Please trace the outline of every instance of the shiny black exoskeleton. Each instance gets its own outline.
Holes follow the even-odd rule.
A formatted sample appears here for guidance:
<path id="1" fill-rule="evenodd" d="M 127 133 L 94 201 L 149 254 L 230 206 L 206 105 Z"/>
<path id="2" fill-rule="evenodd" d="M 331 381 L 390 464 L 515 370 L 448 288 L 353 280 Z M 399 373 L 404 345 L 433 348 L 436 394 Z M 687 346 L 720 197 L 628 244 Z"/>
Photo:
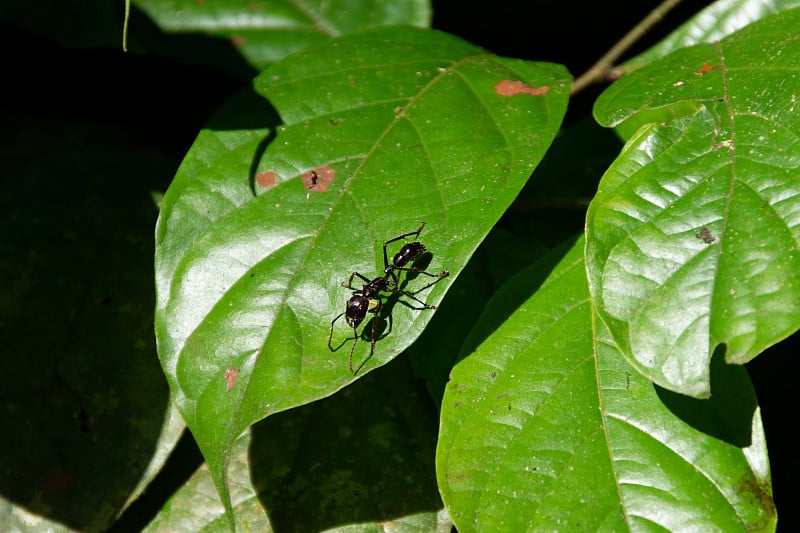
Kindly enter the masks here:
<path id="1" fill-rule="evenodd" d="M 343 316 L 349 326 L 353 328 L 354 336 L 354 341 L 350 351 L 349 362 L 350 371 L 353 372 L 352 361 L 354 350 L 359 338 L 357 328 L 369 312 L 378 313 L 382 305 L 382 298 L 381 293 L 399 293 L 421 304 L 427 309 L 436 309 L 436 306 L 427 304 L 410 293 L 400 289 L 397 271 L 403 271 L 424 274 L 431 277 L 440 278 L 447 276 L 449 272 L 445 270 L 438 274 L 429 273 L 422 269 L 405 266 L 422 256 L 426 251 L 425 245 L 417 241 L 406 243 L 389 264 L 386 245 L 413 236 L 417 238 L 426 224 L 422 221 L 416 231 L 403 234 L 387 241 L 383 245 L 384 275 L 371 280 L 356 271 L 352 273 L 347 283 L 341 285 L 354 291 L 347 303 L 346 310 L 335 317 L 331 323 L 328 345 L 333 351 L 332 342 L 333 329 L 336 321 Z M 366 282 L 359 290 L 352 286 L 352 281 L 356 277 Z M 376 321 L 373 320 L 371 344 L 373 350 L 376 342 L 375 331 Z"/>

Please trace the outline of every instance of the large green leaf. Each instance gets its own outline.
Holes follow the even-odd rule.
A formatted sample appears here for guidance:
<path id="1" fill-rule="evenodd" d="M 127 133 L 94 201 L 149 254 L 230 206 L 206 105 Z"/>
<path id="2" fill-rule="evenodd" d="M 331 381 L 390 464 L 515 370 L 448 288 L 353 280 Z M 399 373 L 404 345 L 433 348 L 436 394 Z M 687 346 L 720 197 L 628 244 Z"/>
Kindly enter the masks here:
<path id="1" fill-rule="evenodd" d="M 368 532 L 392 528 L 396 532 L 450 532 L 452 526 L 441 502 L 435 482 L 434 459 L 437 426 L 436 407 L 424 391 L 424 383 L 412 373 L 408 359 L 400 358 L 356 383 L 347 392 L 269 417 L 242 434 L 232 445 L 229 475 L 236 523 L 242 531 L 361 531 Z M 148 527 L 149 532 L 170 531 L 193 532 L 227 531 L 228 526 L 222 505 L 214 493 L 212 477 L 205 464 L 170 500 Z"/>
<path id="2" fill-rule="evenodd" d="M 503 217 L 502 221 L 492 229 L 448 291 L 447 304 L 437 312 L 418 340 L 406 350 L 419 374 L 426 377 L 432 397 L 440 404 L 453 365 L 457 360 L 465 338 L 482 312 L 486 302 L 505 282 L 543 256 L 547 251 L 571 238 L 584 227 L 586 208 L 595 192 L 599 178 L 617 154 L 622 144 L 613 131 L 598 125 L 590 116 L 576 124 L 562 128 L 539 166 Z"/>
<path id="3" fill-rule="evenodd" d="M 700 45 L 678 52 L 619 81 L 598 99 L 594 114 L 602 124 L 613 126 L 646 110 L 683 106 L 684 111 L 667 123 L 646 124 L 633 136 L 603 178 L 587 215 L 587 264 L 591 290 L 599 312 L 622 350 L 639 371 L 664 387 L 701 398 L 709 395 L 709 362 L 717 346 L 725 345 L 727 362 L 744 363 L 800 327 L 800 130 L 800 108 L 796 108 L 800 85 L 800 41 L 796 30 L 800 22 L 800 11 L 796 10 L 759 21 L 716 44 Z"/>
<path id="4" fill-rule="evenodd" d="M 134 4 L 145 11 L 162 29 L 172 32 L 197 32 L 227 39 L 258 72 L 293 52 L 343 34 L 374 26 L 404 24 L 426 27 L 430 24 L 431 10 L 428 0 L 407 0 L 388 2 L 375 2 L 371 0 L 305 0 L 301 2 L 285 0 L 229 0 L 225 1 L 171 0 L 134 0 Z M 136 34 L 135 24 L 131 31 Z"/>
<path id="5" fill-rule="evenodd" d="M 446 34 L 407 28 L 392 28 L 353 34 L 287 58 L 257 78 L 254 87 L 276 107 L 284 123 L 272 138 L 268 103 L 253 94 L 224 111 L 212 123 L 230 130 L 206 129 L 200 134 L 165 197 L 158 225 L 156 262 L 157 296 L 156 328 L 160 359 L 179 407 L 206 458 L 225 500 L 224 473 L 230 443 L 249 425 L 273 413 L 329 395 L 355 379 L 347 365 L 353 334 L 343 318 L 334 324 L 332 352 L 328 345 L 331 320 L 343 311 L 351 292 L 341 286 L 355 270 L 371 278 L 383 272 L 383 241 L 428 222 L 420 238 L 430 249 L 423 265 L 433 272 L 449 269 L 452 276 L 433 283 L 422 275 L 401 276 L 401 284 L 423 301 L 436 305 L 480 242 L 518 192 L 556 134 L 565 111 L 569 87 L 568 73 L 560 66 L 499 58 Z M 401 303 L 408 298 L 389 298 L 377 317 L 365 319 L 353 357 L 358 376 L 392 359 L 417 337 L 434 312 Z M 370 346 L 373 322 L 378 332 L 374 350 Z M 310 180 L 312 169 L 320 181 Z"/>
<path id="6" fill-rule="evenodd" d="M 616 531 L 629 530 L 766 531 L 774 529 L 776 518 L 772 502 L 766 446 L 754 392 L 743 367 L 715 366 L 718 391 L 713 400 L 696 400 L 661 389 L 631 369 L 593 310 L 588 290 L 581 238 L 551 271 L 552 256 L 513 279 L 492 299 L 464 351 L 465 358 L 455 366 L 445 392 L 437 457 L 437 473 L 443 498 L 458 531 Z M 497 329 L 493 325 L 510 313 Z"/>

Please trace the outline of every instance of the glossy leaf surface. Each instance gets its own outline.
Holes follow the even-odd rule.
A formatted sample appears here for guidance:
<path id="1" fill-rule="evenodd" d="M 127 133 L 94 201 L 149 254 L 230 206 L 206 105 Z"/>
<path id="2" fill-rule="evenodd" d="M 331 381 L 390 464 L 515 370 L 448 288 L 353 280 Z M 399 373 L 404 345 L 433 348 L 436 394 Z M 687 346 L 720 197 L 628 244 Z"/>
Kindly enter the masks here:
<path id="1" fill-rule="evenodd" d="M 354 270 L 371 279 L 383 271 L 383 241 L 427 223 L 419 238 L 430 251 L 414 264 L 436 273 L 448 268 L 452 276 L 439 280 L 401 272 L 400 285 L 427 304 L 439 303 L 449 284 L 515 196 L 554 138 L 565 110 L 570 79 L 563 67 L 499 58 L 445 34 L 395 27 L 351 35 L 291 57 L 270 69 L 254 81 L 257 94 L 231 104 L 198 138 L 165 197 L 157 230 L 157 335 L 161 361 L 178 404 L 222 489 L 228 445 L 249 425 L 273 413 L 327 396 L 355 379 L 347 367 L 354 334 L 342 317 L 333 326 L 332 351 L 328 345 L 331 321 L 342 312 L 352 292 L 341 286 Z M 353 360 L 358 376 L 392 359 L 416 338 L 433 312 L 396 293 L 360 325 Z M 264 96 L 276 107 L 284 123 L 273 138 L 269 105 Z M 512 95 L 501 89 L 510 85 L 523 91 Z M 402 247 L 400 241 L 389 247 L 390 257 Z M 244 129 L 229 126 L 242 122 L 253 125 Z M 370 346 L 374 322 L 376 343 Z"/>
<path id="2" fill-rule="evenodd" d="M 583 257 L 583 240 L 578 241 L 551 272 L 552 256 L 513 279 L 490 302 L 445 390 L 436 469 L 444 501 L 459 531 L 586 531 L 659 530 L 738 531 L 771 530 L 775 523 L 766 450 L 758 406 L 746 372 L 741 367 L 715 366 L 719 392 L 712 400 L 697 400 L 665 391 L 635 372 L 622 356 L 600 320 L 593 316 Z M 509 317 L 495 331 L 493 322 L 509 313 Z"/>
<path id="3" fill-rule="evenodd" d="M 406 24 L 424 27 L 429 25 L 431 14 L 428 0 L 404 0 L 389 2 L 379 2 L 360 0 L 339 0 L 329 1 L 315 0 L 299 2 L 284 0 L 237 0 L 202 2 L 194 0 L 134 0 L 134 4 L 145 11 L 164 30 L 183 33 L 192 32 L 203 33 L 227 39 L 258 72 L 291 53 L 341 35 L 374 26 Z"/>
<path id="4" fill-rule="evenodd" d="M 717 0 L 691 18 L 650 49 L 623 64 L 621 68 L 626 71 L 634 70 L 677 50 L 702 43 L 713 43 L 750 24 L 770 15 L 800 6 L 800 1 L 796 0 Z"/>
<path id="5" fill-rule="evenodd" d="M 587 215 L 587 264 L 591 290 L 600 314 L 622 350 L 639 371 L 666 388 L 697 397 L 709 396 L 710 360 L 717 346 L 725 346 L 727 362 L 742 364 L 800 327 L 800 109 L 796 104 L 800 90 L 800 40 L 797 33 L 800 12 L 796 10 L 758 22 L 716 44 L 699 45 L 674 54 L 623 79 L 608 89 L 597 102 L 594 114 L 603 125 L 614 126 L 626 120 L 641 121 L 635 114 L 675 106 L 682 109 L 671 122 L 646 124 L 630 140 L 604 176 Z"/>

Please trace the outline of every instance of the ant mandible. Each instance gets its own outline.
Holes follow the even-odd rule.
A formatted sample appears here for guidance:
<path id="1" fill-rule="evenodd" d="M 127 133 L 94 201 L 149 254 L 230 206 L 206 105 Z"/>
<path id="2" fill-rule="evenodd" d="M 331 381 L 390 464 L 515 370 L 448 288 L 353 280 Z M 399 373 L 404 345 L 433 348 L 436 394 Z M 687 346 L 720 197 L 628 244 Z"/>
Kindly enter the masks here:
<path id="1" fill-rule="evenodd" d="M 426 251 L 426 246 L 417 240 L 405 244 L 389 263 L 387 252 L 387 245 L 411 237 L 418 238 L 426 223 L 422 221 L 416 231 L 406 233 L 384 242 L 383 247 L 384 275 L 370 279 L 357 272 L 352 273 L 347 283 L 342 283 L 342 286 L 352 290 L 352 295 L 346 305 L 346 310 L 335 317 L 331 323 L 328 345 L 333 352 L 332 339 L 334 325 L 338 319 L 344 316 L 347 323 L 354 331 L 354 341 L 349 354 L 349 369 L 353 374 L 353 354 L 359 338 L 357 328 L 369 312 L 377 314 L 382 307 L 382 300 L 381 293 L 397 293 L 411 299 L 424 306 L 425 309 L 437 309 L 437 306 L 427 304 L 408 292 L 403 290 L 399 286 L 398 271 L 403 271 L 422 274 L 435 278 L 442 278 L 449 275 L 449 271 L 445 270 L 438 274 L 429 273 L 423 269 L 405 266 L 421 257 Z M 376 320 L 372 320 L 371 345 L 373 351 L 376 343 Z M 353 287 L 352 282 L 356 277 L 365 282 L 360 289 Z"/>

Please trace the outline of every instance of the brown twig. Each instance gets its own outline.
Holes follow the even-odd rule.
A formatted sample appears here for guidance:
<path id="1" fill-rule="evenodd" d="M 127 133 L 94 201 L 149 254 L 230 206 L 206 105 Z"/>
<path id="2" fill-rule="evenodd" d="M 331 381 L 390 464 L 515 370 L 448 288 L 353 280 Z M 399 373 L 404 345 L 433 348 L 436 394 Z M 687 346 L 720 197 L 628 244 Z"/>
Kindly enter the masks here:
<path id="1" fill-rule="evenodd" d="M 639 39 L 662 19 L 671 10 L 683 0 L 665 0 L 655 8 L 623 37 L 605 54 L 583 74 L 576 79 L 571 88 L 571 95 L 575 94 L 590 84 L 605 78 L 612 69 L 615 61 L 623 54 Z"/>

